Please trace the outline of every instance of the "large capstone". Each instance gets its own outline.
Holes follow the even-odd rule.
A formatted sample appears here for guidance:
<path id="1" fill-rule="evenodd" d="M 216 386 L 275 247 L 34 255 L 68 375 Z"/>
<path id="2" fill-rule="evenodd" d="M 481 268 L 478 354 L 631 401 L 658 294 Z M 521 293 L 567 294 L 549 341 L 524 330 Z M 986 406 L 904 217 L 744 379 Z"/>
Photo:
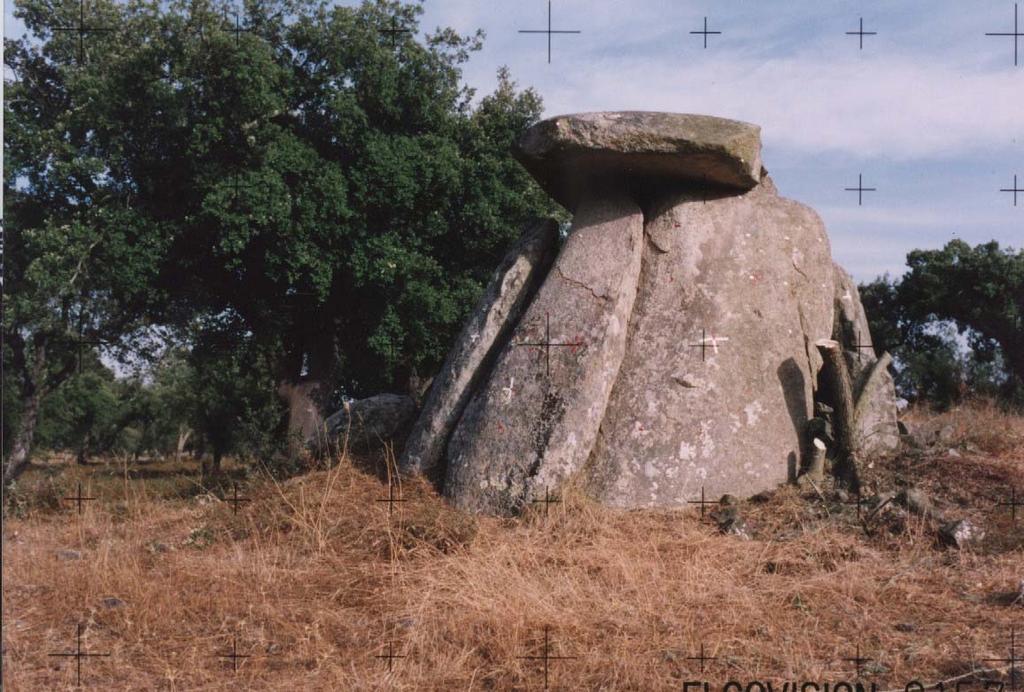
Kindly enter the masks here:
<path id="1" fill-rule="evenodd" d="M 380 449 L 381 445 L 392 441 L 404 439 L 416 417 L 416 406 L 412 397 L 400 394 L 384 393 L 363 399 L 347 401 L 342 408 L 323 421 L 323 434 L 316 437 L 316 444 L 323 451 L 347 449 L 363 452 Z"/>
<path id="2" fill-rule="evenodd" d="M 541 122 L 525 133 L 515 151 L 517 157 L 552 197 L 569 209 L 575 210 L 581 197 L 598 186 L 613 186 L 633 191 L 641 187 L 682 181 L 694 184 L 749 189 L 758 184 L 761 175 L 760 128 L 752 124 L 708 116 L 649 112 L 618 112 L 614 113 L 590 113 L 560 116 Z"/>
<path id="3" fill-rule="evenodd" d="M 889 444 L 896 411 L 887 357 L 860 351 L 871 339 L 855 285 L 832 261 L 823 223 L 811 209 L 781 197 L 761 166 L 758 126 L 706 116 L 627 112 L 561 116 L 535 125 L 520 140 L 515 154 L 553 197 L 574 212 L 573 227 L 538 290 L 503 293 L 492 286 L 454 348 L 422 414 L 403 466 L 409 471 L 436 469 L 446 496 L 463 510 L 510 515 L 574 482 L 600 502 L 617 507 L 680 507 L 704 497 L 752 495 L 795 477 L 812 449 L 810 420 L 820 393 L 821 356 L 813 344 L 834 336 L 843 346 L 856 381 L 859 435 L 864 448 Z M 486 344 L 469 343 L 484 323 L 492 324 Z M 524 307 L 500 311 L 507 317 L 488 318 L 502 301 Z"/>

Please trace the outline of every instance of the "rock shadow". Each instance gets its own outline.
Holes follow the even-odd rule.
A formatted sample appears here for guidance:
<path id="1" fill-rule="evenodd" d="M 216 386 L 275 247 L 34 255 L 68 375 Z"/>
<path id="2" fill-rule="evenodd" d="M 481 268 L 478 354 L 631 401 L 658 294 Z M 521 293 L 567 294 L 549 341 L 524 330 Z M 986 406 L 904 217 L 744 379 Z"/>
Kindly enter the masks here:
<path id="1" fill-rule="evenodd" d="M 700 201 L 705 203 L 743 195 L 751 191 L 733 188 L 700 180 L 679 181 L 675 180 L 667 181 L 655 178 L 637 178 L 629 182 L 629 193 L 641 208 L 645 219 L 654 219 L 666 210 L 688 201 Z"/>
<path id="2" fill-rule="evenodd" d="M 805 432 L 808 420 L 805 398 L 805 378 L 803 373 L 794 358 L 787 358 L 777 369 L 777 376 L 782 388 L 788 412 L 799 442 L 798 451 L 790 453 L 787 460 L 789 482 L 795 481 L 799 468 L 800 459 L 805 457 Z"/>

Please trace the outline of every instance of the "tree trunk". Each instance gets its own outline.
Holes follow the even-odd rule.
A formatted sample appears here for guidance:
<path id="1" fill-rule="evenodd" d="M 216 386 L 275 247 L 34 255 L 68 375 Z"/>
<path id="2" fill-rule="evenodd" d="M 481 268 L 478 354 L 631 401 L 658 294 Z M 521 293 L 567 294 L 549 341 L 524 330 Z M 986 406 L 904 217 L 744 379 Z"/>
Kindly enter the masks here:
<path id="1" fill-rule="evenodd" d="M 178 435 L 175 454 L 175 462 L 180 462 L 181 457 L 184 453 L 184 449 L 188 441 L 192 434 L 192 430 L 183 425 L 180 425 Z"/>
<path id="2" fill-rule="evenodd" d="M 816 483 L 821 483 L 824 476 L 825 461 L 827 448 L 824 442 L 818 438 L 814 438 L 810 447 L 810 457 L 801 476 L 797 480 L 799 484 L 807 480 Z"/>
<path id="3" fill-rule="evenodd" d="M 325 325 L 311 324 L 307 332 L 299 334 L 293 347 L 278 365 L 278 394 L 288 405 L 288 438 L 289 454 L 294 457 L 299 456 L 309 444 L 323 434 L 324 409 L 333 387 L 336 362 L 336 337 L 334 331 Z"/>
<path id="4" fill-rule="evenodd" d="M 76 463 L 79 465 L 87 465 L 93 440 L 91 433 L 86 432 L 80 444 L 76 457 Z"/>
<path id="5" fill-rule="evenodd" d="M 1012 343 L 1009 347 L 1003 347 L 1003 352 L 1009 363 L 1009 370 L 1018 377 L 1021 383 L 1024 383 L 1024 339 L 1019 339 L 1020 348 L 1016 348 Z"/>
<path id="6" fill-rule="evenodd" d="M 853 490 L 859 489 L 858 456 L 856 426 L 856 411 L 852 383 L 841 345 L 836 341 L 829 339 L 821 339 L 815 343 L 824 360 L 824 376 L 828 378 L 835 396 L 833 428 L 838 452 L 834 471 L 834 475 L 841 484 Z"/>
<path id="7" fill-rule="evenodd" d="M 205 460 L 201 461 L 200 467 L 202 479 L 207 479 L 219 476 L 221 473 L 221 465 L 223 453 L 219 446 L 215 445 L 212 452 L 209 462 Z"/>
<path id="8" fill-rule="evenodd" d="M 31 451 L 38 420 L 41 403 L 44 393 L 41 383 L 45 374 L 46 360 L 45 342 L 40 341 L 35 345 L 31 371 L 27 371 L 21 391 L 24 406 L 12 447 L 3 476 L 3 482 L 5 486 L 17 479 L 28 466 Z M 16 345 L 12 344 L 12 348 L 23 348 L 23 344 Z"/>
<path id="9" fill-rule="evenodd" d="M 323 416 L 321 411 L 324 383 L 314 380 L 307 380 L 296 383 L 282 382 L 278 388 L 278 393 L 288 405 L 288 426 L 289 448 L 292 453 L 297 454 L 319 434 L 323 435 Z"/>
<path id="10" fill-rule="evenodd" d="M 25 402 L 21 417 L 4 473 L 3 482 L 6 485 L 16 480 L 28 466 L 31 449 L 38 419 L 41 397 L 37 389 L 33 387 L 34 391 Z"/>

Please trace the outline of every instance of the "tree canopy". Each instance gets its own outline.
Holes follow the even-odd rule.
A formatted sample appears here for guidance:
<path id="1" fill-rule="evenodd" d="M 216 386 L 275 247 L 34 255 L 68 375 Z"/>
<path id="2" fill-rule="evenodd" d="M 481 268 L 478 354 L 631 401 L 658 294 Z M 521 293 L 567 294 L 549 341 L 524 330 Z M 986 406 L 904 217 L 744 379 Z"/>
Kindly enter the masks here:
<path id="1" fill-rule="evenodd" d="M 908 272 L 897 281 L 882 277 L 861 288 L 876 348 L 896 353 L 903 368 L 900 379 L 905 393 L 946 403 L 959 398 L 962 389 L 986 390 L 1003 394 L 1004 398 L 1024 401 L 1024 251 L 1001 247 L 996 241 L 972 246 L 961 240 L 952 240 L 939 250 L 914 250 L 907 255 Z M 969 348 L 969 357 L 962 357 L 963 346 Z"/>
<path id="2" fill-rule="evenodd" d="M 420 5 L 380 0 L 343 8 L 309 0 L 248 0 L 235 16 L 230 5 L 206 0 L 97 2 L 87 5 L 86 25 L 110 30 L 79 34 L 59 29 L 78 25 L 78 4 L 18 0 L 15 12 L 29 30 L 26 38 L 5 41 L 9 78 L 6 90 L 7 293 L 12 296 L 4 322 L 5 356 L 19 373 L 24 402 L 68 379 L 80 342 L 143 348 L 145 328 L 169 326 L 213 369 L 249 353 L 239 367 L 278 382 L 311 379 L 353 395 L 404 388 L 409 374 L 434 371 L 487 276 L 528 219 L 556 208 L 510 155 L 511 143 L 541 115 L 541 99 L 531 90 L 519 91 L 503 69 L 495 92 L 478 99 L 462 82 L 461 67 L 480 46 L 484 35 L 461 36 L 448 28 L 418 38 Z"/>

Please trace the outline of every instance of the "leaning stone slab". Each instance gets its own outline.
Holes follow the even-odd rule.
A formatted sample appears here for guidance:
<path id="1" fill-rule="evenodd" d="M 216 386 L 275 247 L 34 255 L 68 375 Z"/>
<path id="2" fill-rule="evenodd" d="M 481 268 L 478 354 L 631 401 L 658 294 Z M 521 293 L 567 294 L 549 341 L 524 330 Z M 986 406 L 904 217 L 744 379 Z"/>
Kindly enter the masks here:
<path id="1" fill-rule="evenodd" d="M 535 224 L 507 254 L 449 353 L 442 368 L 432 383 L 418 419 L 414 425 L 399 462 L 400 470 L 409 473 L 431 473 L 442 459 L 446 442 L 480 380 L 487 372 L 501 346 L 506 343 L 522 312 L 547 274 L 557 252 L 558 238 L 558 223 L 549 219 Z"/>
<path id="2" fill-rule="evenodd" d="M 752 124 L 710 116 L 648 112 L 600 112 L 558 116 L 541 122 L 529 129 L 517 143 L 516 156 L 552 197 L 571 210 L 575 210 L 581 197 L 597 183 L 617 185 L 624 190 L 631 180 L 656 181 L 661 184 L 679 180 L 744 189 L 753 188 L 761 180 L 760 128 Z"/>
<path id="3" fill-rule="evenodd" d="M 682 193 L 649 215 L 643 272 L 631 321 L 627 349 L 585 477 L 591 494 L 604 504 L 620 507 L 686 507 L 690 501 L 730 494 L 746 497 L 795 478 L 804 451 L 806 422 L 813 413 L 813 388 L 820 361 L 812 343 L 832 333 L 832 267 L 828 242 L 821 219 L 809 208 L 778 196 L 769 180 L 745 194 L 704 201 L 698 189 Z"/>
<path id="4" fill-rule="evenodd" d="M 508 343 L 502 351 L 486 385 L 473 397 L 449 441 L 445 493 L 460 509 L 502 515 L 515 514 L 550 488 L 554 490 L 583 465 L 590 453 L 625 349 L 628 319 L 635 298 L 641 260 L 643 225 L 641 210 L 626 197 L 611 193 L 591 195 L 579 209 L 571 232 L 548 277 Z"/>

